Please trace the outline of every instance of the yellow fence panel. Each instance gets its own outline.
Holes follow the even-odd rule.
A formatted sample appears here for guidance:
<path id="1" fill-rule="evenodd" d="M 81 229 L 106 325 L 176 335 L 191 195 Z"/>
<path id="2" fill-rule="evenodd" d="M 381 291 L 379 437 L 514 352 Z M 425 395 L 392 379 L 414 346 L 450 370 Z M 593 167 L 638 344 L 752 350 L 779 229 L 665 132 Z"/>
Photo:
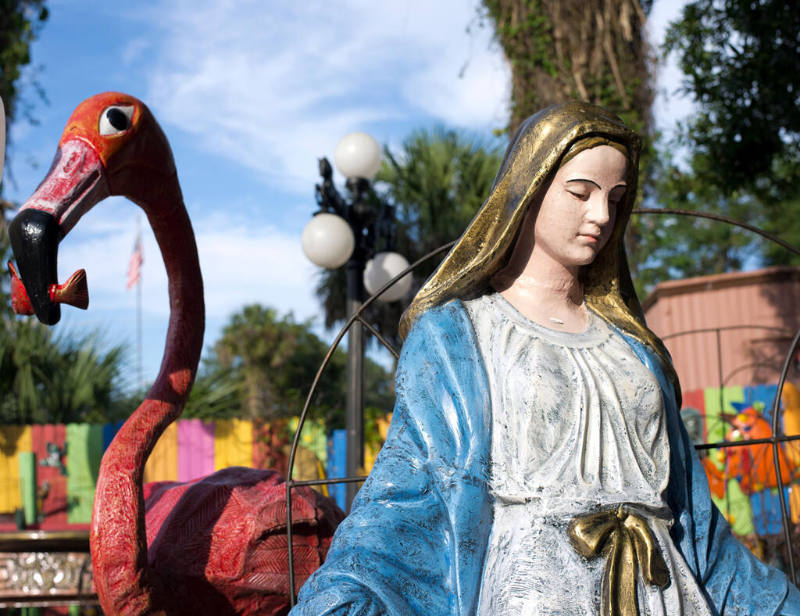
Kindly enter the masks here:
<path id="1" fill-rule="evenodd" d="M 19 458 L 19 452 L 33 452 L 31 426 L 0 426 L 0 512 L 5 513 L 13 512 L 17 509 L 22 507 L 22 501 L 20 489 Z"/>
<path id="2" fill-rule="evenodd" d="M 215 450 L 214 468 L 217 470 L 231 466 L 237 466 L 252 467 L 253 451 L 253 429 L 252 422 L 247 420 L 232 419 L 216 421 L 214 438 Z"/>
<path id="3" fill-rule="evenodd" d="M 178 422 L 173 422 L 165 430 L 157 442 L 147 461 L 144 472 L 144 482 L 167 481 L 178 481 Z"/>

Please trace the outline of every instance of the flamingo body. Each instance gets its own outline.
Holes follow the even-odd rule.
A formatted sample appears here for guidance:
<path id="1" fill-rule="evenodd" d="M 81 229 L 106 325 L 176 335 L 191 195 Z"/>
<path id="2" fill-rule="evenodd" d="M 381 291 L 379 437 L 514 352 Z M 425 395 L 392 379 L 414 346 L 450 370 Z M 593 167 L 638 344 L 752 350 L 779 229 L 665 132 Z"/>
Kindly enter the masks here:
<path id="1" fill-rule="evenodd" d="M 288 589 L 285 486 L 283 478 L 276 471 L 231 467 L 195 481 L 184 483 L 162 482 L 144 485 L 148 552 L 148 564 L 159 577 L 169 578 L 172 586 L 181 585 L 180 596 L 197 599 L 199 606 L 184 613 L 210 613 L 210 602 L 220 598 L 212 613 L 221 614 L 276 614 L 288 611 Z M 293 540 L 297 580 L 305 580 L 323 561 L 336 526 L 343 514 L 328 500 L 308 488 L 297 488 L 293 497 Z"/>
<path id="2" fill-rule="evenodd" d="M 78 106 L 67 123 L 50 172 L 11 223 L 9 231 L 19 271 L 14 296 L 48 325 L 58 321 L 64 293 L 57 293 L 57 245 L 87 210 L 109 195 L 125 195 L 144 209 L 163 257 L 169 283 L 170 317 L 161 369 L 145 399 L 123 425 L 104 454 L 97 482 L 90 538 L 95 586 L 104 612 L 109 615 L 182 614 L 282 614 L 288 612 L 288 593 L 285 484 L 276 472 L 235 467 L 189 483 L 160 483 L 143 486 L 144 465 L 161 434 L 181 413 L 194 379 L 202 347 L 204 324 L 203 287 L 194 235 L 181 193 L 168 140 L 143 102 L 126 94 L 109 92 L 89 98 Z M 294 563 L 298 588 L 325 557 L 333 532 L 344 515 L 332 501 L 301 487 L 293 492 Z"/>

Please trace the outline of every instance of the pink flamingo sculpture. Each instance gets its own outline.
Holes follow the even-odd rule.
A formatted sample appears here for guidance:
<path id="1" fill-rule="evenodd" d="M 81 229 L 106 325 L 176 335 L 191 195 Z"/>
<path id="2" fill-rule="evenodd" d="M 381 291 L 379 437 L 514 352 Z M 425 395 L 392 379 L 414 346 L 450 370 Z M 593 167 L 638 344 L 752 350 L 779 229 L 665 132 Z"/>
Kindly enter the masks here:
<path id="1" fill-rule="evenodd" d="M 183 201 L 168 140 L 145 105 L 132 96 L 110 92 L 91 97 L 76 108 L 68 122 L 49 174 L 10 224 L 10 234 L 20 277 L 12 271 L 13 305 L 22 312 L 35 313 L 44 324 L 55 324 L 60 318 L 60 303 L 88 304 L 84 276 L 79 273 L 62 286 L 57 284 L 57 244 L 85 212 L 108 195 L 125 195 L 144 209 L 160 247 L 169 279 L 170 320 L 160 372 L 144 401 L 124 424 L 103 457 L 96 492 L 90 538 L 95 585 L 106 614 L 276 614 L 288 612 L 285 484 L 275 471 L 235 468 L 224 469 L 204 479 L 182 484 L 166 483 L 142 486 L 145 463 L 162 431 L 179 416 L 194 380 L 202 345 L 204 322 L 203 288 L 194 235 Z M 323 560 L 335 527 L 344 515 L 330 501 L 309 489 L 296 489 L 293 501 L 297 588 Z"/>

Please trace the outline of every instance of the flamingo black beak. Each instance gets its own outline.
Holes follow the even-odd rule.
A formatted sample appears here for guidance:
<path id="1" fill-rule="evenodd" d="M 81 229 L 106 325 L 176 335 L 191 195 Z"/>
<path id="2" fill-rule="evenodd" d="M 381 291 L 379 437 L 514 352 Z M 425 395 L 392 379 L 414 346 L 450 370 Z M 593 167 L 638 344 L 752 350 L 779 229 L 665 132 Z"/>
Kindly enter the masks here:
<path id="1" fill-rule="evenodd" d="M 94 149 L 83 140 L 69 140 L 61 144 L 48 174 L 32 196 L 22 207 L 9 226 L 11 245 L 19 269 L 19 278 L 12 278 L 12 303 L 15 307 L 27 300 L 32 311 L 43 324 L 54 325 L 60 320 L 60 303 L 76 303 L 70 300 L 60 299 L 63 285 L 58 285 L 57 259 L 59 243 L 83 213 L 109 194 L 102 163 Z"/>
<path id="2" fill-rule="evenodd" d="M 14 255 L 18 265 L 19 275 L 30 300 L 30 304 L 39 320 L 46 325 L 54 325 L 60 320 L 60 304 L 50 301 L 49 290 L 52 285 L 57 284 L 57 257 L 59 237 L 58 223 L 52 214 L 34 209 L 27 209 L 21 211 L 13 220 L 9 228 L 9 234 Z"/>

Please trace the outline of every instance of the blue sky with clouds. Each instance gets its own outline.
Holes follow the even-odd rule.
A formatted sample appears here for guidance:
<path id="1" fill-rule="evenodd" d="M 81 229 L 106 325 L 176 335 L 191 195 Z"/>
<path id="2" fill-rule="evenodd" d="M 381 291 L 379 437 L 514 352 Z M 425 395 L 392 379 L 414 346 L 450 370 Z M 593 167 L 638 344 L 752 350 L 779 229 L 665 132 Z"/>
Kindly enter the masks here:
<path id="1" fill-rule="evenodd" d="M 43 178 L 68 115 L 80 101 L 103 90 L 120 90 L 146 101 L 171 142 L 186 203 L 195 228 L 204 276 L 207 310 L 206 347 L 213 344 L 230 315 L 247 303 L 259 302 L 304 318 L 322 318 L 312 291 L 316 269 L 303 257 L 298 237 L 313 211 L 318 156 L 331 156 L 338 140 L 349 131 L 364 130 L 389 147 L 398 145 L 411 130 L 438 124 L 466 130 L 487 139 L 507 122 L 510 72 L 488 28 L 479 26 L 478 3 L 472 0 L 292 2 L 253 0 L 171 0 L 119 3 L 100 0 L 49 0 L 50 16 L 33 48 L 33 64 L 50 104 L 37 103 L 34 112 L 40 123 L 34 126 L 21 119 L 11 128 L 12 149 L 8 153 L 14 182 L 4 179 L 4 197 L 22 202 Z M 60 281 L 82 266 L 87 270 L 92 305 L 85 314 L 65 306 L 59 329 L 78 332 L 99 328 L 110 342 L 128 343 L 134 367 L 135 293 L 125 289 L 127 266 L 135 236 L 137 208 L 123 199 L 112 198 L 94 208 L 62 243 L 59 256 Z M 143 298 L 145 379 L 153 379 L 159 364 L 168 313 L 165 272 L 150 232 L 144 234 Z M 662 127 L 667 128 L 686 107 L 664 95 L 678 84 L 675 68 L 665 67 L 659 75 L 661 92 L 655 111 Z M 656 0 L 650 23 L 654 43 L 661 39 L 666 21 L 675 17 L 681 2 Z"/>

